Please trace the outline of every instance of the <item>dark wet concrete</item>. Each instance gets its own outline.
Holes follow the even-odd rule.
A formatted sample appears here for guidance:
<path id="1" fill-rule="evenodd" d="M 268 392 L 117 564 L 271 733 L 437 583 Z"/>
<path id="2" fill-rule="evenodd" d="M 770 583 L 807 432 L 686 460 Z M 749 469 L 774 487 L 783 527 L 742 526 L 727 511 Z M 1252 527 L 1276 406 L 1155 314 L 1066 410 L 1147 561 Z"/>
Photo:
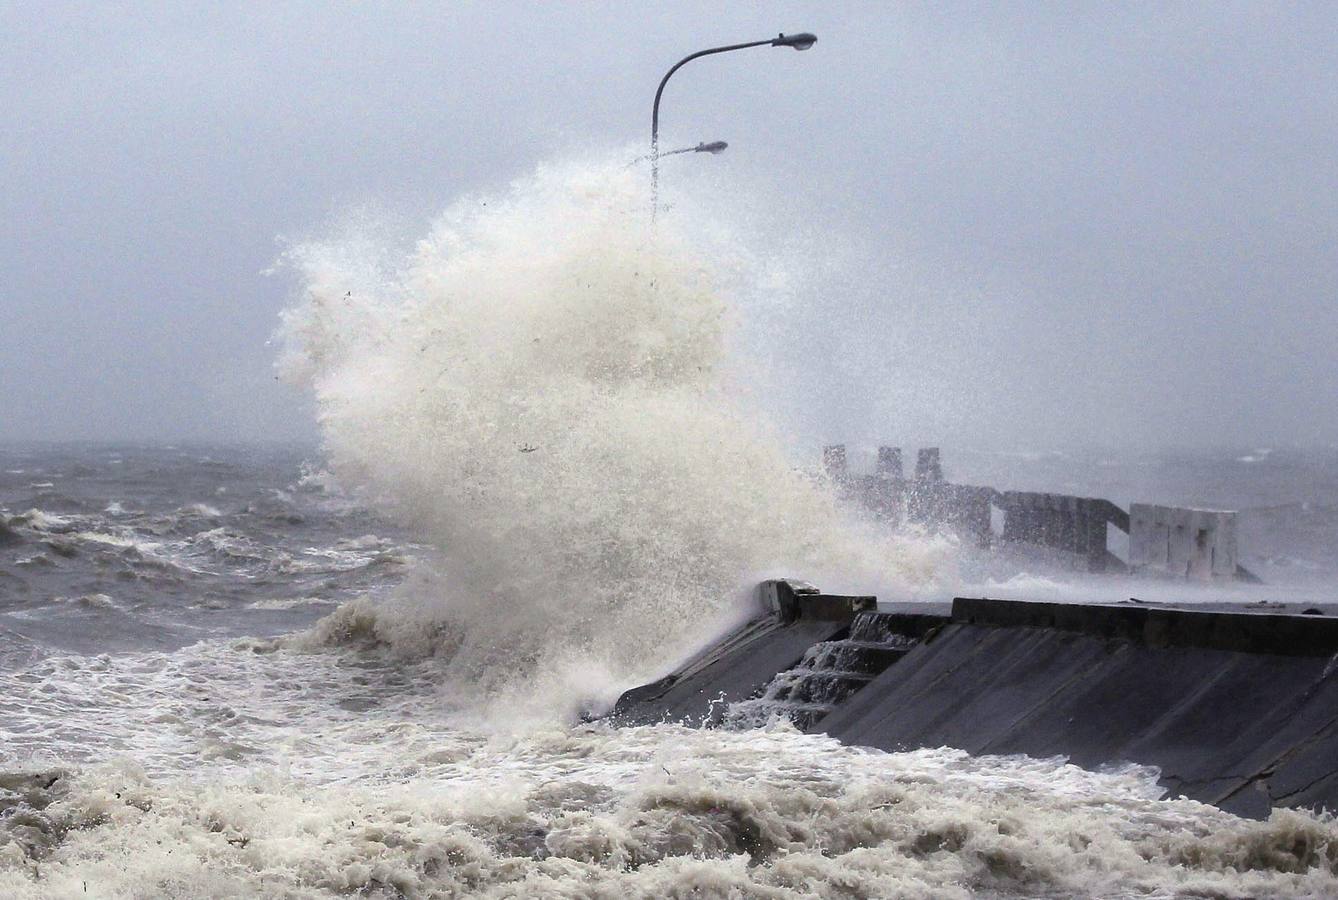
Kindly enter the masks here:
<path id="1" fill-rule="evenodd" d="M 1243 623 L 1241 614 L 1161 611 L 1134 628 L 1139 617 L 1080 607 L 1059 611 L 1069 628 L 1025 621 L 1040 610 L 998 609 L 1000 619 L 1020 618 L 1019 624 L 970 623 L 972 606 L 966 603 L 941 629 L 815 726 L 847 742 L 891 750 L 949 744 L 976 754 L 1066 755 L 1076 764 L 1091 768 L 1127 761 L 1158 766 L 1169 795 L 1185 795 L 1246 815 L 1264 815 L 1271 806 L 1338 807 L 1338 679 L 1335 675 L 1333 622 L 1262 616 Z"/>
<path id="2" fill-rule="evenodd" d="M 1158 766 L 1169 796 L 1188 796 L 1240 814 L 1262 817 L 1274 805 L 1338 809 L 1338 609 L 1332 606 L 1292 608 L 1285 605 L 1176 607 L 1132 602 L 1102 606 L 960 598 L 951 607 L 879 607 L 887 628 L 918 641 L 905 654 L 810 727 L 850 743 L 890 750 L 949 745 L 977 754 L 1062 755 L 1089 769 L 1127 762 Z M 842 639 L 845 623 L 801 617 L 789 623 L 763 615 L 661 682 L 631 691 L 620 702 L 614 717 L 626 722 L 677 720 L 709 725 L 718 722 L 724 704 L 759 696 L 773 676 L 795 665 L 812 643 Z"/>

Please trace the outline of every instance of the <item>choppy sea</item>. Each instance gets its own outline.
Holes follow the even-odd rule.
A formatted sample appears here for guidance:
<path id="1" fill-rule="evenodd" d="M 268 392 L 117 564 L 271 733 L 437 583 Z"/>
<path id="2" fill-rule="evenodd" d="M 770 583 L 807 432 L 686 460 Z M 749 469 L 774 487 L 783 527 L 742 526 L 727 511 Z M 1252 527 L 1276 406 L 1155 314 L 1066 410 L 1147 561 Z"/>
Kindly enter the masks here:
<path id="1" fill-rule="evenodd" d="M 850 747 L 778 723 L 742 731 L 576 724 L 558 717 L 521 724 L 473 704 L 473 686 L 440 654 L 411 653 L 361 633 L 357 614 L 405 590 L 431 552 L 410 530 L 343 493 L 314 449 L 223 446 L 8 445 L 0 448 L 0 897 L 955 897 L 1338 896 L 1338 824 L 1326 816 L 1282 810 L 1265 822 L 1242 820 L 1191 801 L 1162 799 L 1150 768 L 1089 772 L 1054 759 L 972 757 L 950 748 L 891 754 Z M 1242 509 L 1244 561 L 1272 583 L 1310 592 L 1333 582 L 1338 534 L 1338 454 L 1290 451 L 1117 459 L 1056 454 L 1009 454 L 949 453 L 949 474 L 996 484 Z"/>

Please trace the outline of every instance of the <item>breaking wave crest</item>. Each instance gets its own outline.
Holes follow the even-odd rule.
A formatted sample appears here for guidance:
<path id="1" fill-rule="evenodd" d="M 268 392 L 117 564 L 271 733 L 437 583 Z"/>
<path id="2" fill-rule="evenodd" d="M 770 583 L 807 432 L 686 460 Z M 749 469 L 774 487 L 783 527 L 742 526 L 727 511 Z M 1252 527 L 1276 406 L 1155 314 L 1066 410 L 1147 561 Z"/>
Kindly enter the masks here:
<path id="1" fill-rule="evenodd" d="M 305 285 L 300 303 L 285 315 L 283 369 L 313 390 L 330 463 L 337 478 L 431 537 L 436 563 L 388 602 L 357 601 L 322 624 L 306 641 L 320 644 L 362 638 L 411 654 L 439 656 L 501 709 L 568 716 L 583 702 L 608 702 L 628 682 L 655 674 L 738 613 L 743 589 L 764 574 L 829 575 L 845 586 L 891 587 L 907 593 L 951 575 L 952 548 L 946 541 L 874 535 L 843 519 L 831 494 L 791 466 L 776 436 L 725 378 L 731 306 L 723 282 L 742 258 L 664 222 L 652 231 L 640 178 L 622 167 L 543 167 L 499 197 L 465 199 L 449 209 L 422 240 L 402 254 L 366 233 L 297 247 L 289 254 Z"/>

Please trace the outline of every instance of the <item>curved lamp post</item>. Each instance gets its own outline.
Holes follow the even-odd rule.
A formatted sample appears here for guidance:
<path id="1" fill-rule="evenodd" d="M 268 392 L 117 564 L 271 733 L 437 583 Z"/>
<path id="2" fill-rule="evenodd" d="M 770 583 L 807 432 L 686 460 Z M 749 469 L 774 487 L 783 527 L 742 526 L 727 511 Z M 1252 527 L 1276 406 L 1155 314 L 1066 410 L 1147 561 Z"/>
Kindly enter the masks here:
<path id="1" fill-rule="evenodd" d="M 779 34 L 777 38 L 712 48 L 696 52 L 686 56 L 669 69 L 659 84 L 655 97 L 652 116 L 651 153 L 652 209 L 652 219 L 654 219 L 658 204 L 658 160 L 661 155 L 658 150 L 659 107 L 663 91 L 669 79 L 677 70 L 690 61 L 703 56 L 760 46 L 791 47 L 797 50 L 806 50 L 813 46 L 817 39 L 811 32 L 791 35 Z"/>
<path id="2" fill-rule="evenodd" d="M 686 147 L 677 149 L 659 154 L 660 158 L 677 154 L 692 153 L 709 153 L 716 156 L 728 148 L 728 143 L 723 141 L 702 142 L 693 147 Z M 633 159 L 628 165 L 630 166 L 652 158 L 650 153 Z"/>

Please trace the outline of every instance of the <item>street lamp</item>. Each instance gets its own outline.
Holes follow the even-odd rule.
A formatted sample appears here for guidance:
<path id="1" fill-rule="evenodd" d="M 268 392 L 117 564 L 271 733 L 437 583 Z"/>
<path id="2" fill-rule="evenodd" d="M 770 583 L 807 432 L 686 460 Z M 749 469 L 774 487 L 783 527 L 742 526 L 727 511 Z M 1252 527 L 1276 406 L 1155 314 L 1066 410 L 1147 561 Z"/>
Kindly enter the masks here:
<path id="1" fill-rule="evenodd" d="M 686 147 L 677 149 L 659 154 L 660 158 L 677 154 L 692 153 L 708 153 L 714 155 L 720 154 L 728 147 L 728 143 L 723 141 L 715 141 L 713 142 L 703 142 L 693 147 Z M 629 167 L 651 158 L 650 153 L 636 158 L 629 163 Z"/>
<path id="2" fill-rule="evenodd" d="M 658 204 L 658 160 L 660 155 L 658 149 L 659 107 L 662 94 L 669 79 L 675 72 L 689 61 L 703 56 L 760 46 L 791 47 L 800 51 L 809 49 L 818 40 L 812 33 L 803 33 L 786 36 L 782 32 L 777 38 L 707 49 L 686 56 L 669 69 L 659 84 L 655 97 L 652 116 L 651 155 L 652 205 L 652 219 L 654 219 Z"/>

